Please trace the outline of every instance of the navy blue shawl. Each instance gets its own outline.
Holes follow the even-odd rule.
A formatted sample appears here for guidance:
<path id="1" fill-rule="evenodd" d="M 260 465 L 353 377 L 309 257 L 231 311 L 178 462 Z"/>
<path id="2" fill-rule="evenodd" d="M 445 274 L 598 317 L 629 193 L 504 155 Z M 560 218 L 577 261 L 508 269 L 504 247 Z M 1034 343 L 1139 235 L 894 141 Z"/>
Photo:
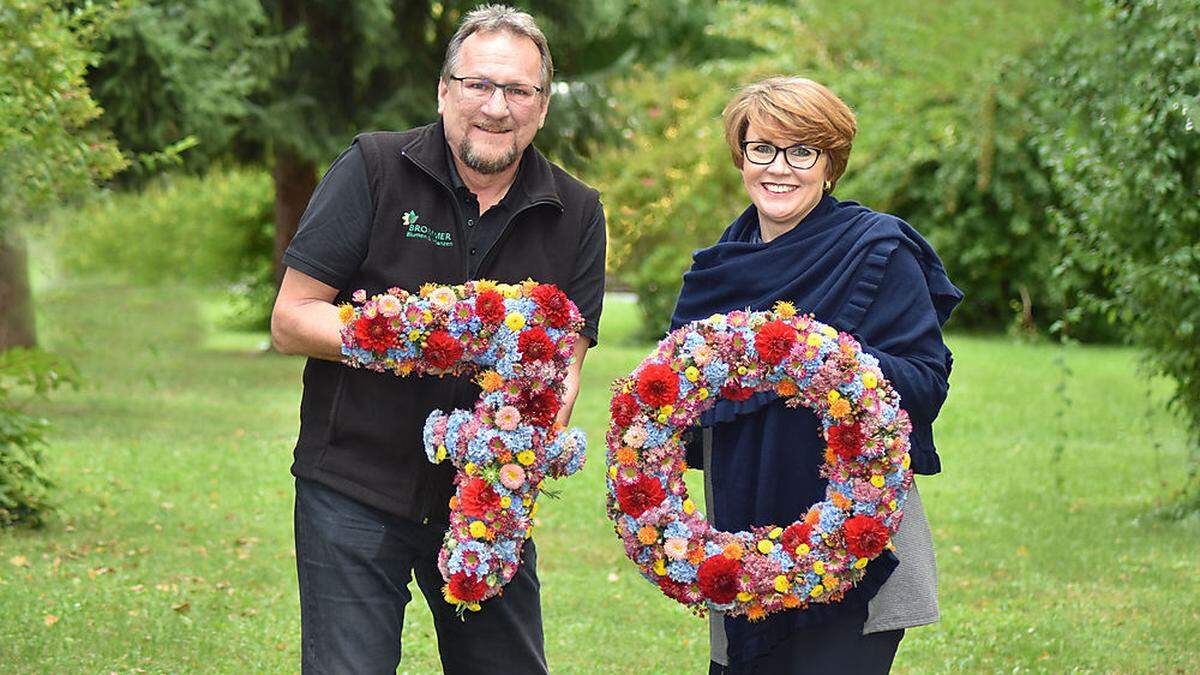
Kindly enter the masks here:
<path id="1" fill-rule="evenodd" d="M 855 335 L 866 350 L 879 358 L 883 372 L 899 392 L 913 421 L 912 450 L 914 472 L 930 474 L 940 471 L 931 426 L 946 395 L 952 358 L 941 337 L 941 328 L 963 295 L 949 280 L 934 250 L 913 228 L 898 218 L 826 196 L 797 226 L 766 244 L 758 240 L 758 213 L 752 205 L 728 227 L 716 245 L 696 252 L 676 306 L 670 328 L 736 309 L 767 310 L 778 300 L 792 301 L 801 313 L 813 313 L 818 320 Z M 825 483 L 817 473 L 824 456 L 816 416 L 806 409 L 789 409 L 772 393 L 760 393 L 743 402 L 720 401 L 702 417 L 702 424 L 713 428 L 712 472 L 714 525 L 734 532 L 755 525 L 792 522 L 824 496 Z M 725 618 L 731 664 L 748 661 L 766 652 L 792 632 L 869 602 L 899 563 L 890 552 L 870 563 L 866 576 L 841 603 L 779 614 L 753 624 L 741 618 Z M 693 445 L 688 464 L 702 466 Z"/>

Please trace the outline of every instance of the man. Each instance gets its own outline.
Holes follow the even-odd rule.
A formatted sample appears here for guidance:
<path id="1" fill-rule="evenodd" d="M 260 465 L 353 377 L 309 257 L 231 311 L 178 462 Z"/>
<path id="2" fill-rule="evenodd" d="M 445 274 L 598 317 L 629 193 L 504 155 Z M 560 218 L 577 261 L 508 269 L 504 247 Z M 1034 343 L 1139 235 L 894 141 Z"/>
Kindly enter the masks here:
<path id="1" fill-rule="evenodd" d="M 415 292 L 422 283 L 455 284 L 480 277 L 513 283 L 528 278 L 560 286 L 580 308 L 587 322 L 578 343 L 558 421 L 566 424 L 578 392 L 580 368 L 588 346 L 595 343 L 603 293 L 605 221 L 597 193 L 545 159 L 530 143 L 547 115 L 553 66 L 545 38 L 528 14 L 492 4 L 470 12 L 449 44 L 437 92 L 439 121 L 421 129 L 363 134 L 335 162 L 315 192 L 285 258 L 286 271 L 272 318 L 272 337 L 280 352 L 307 355 L 300 432 L 292 471 L 296 478 L 295 530 L 302 620 L 302 659 L 304 672 L 393 672 L 401 658 L 400 635 L 413 574 L 433 611 L 443 669 L 450 673 L 494 672 L 546 673 L 534 543 L 525 543 L 521 569 L 500 595 L 460 618 L 442 596 L 443 581 L 435 563 L 448 518 L 454 467 L 426 461 L 420 434 L 431 410 L 471 409 L 480 391 L 466 378 L 403 378 L 351 368 L 340 363 L 340 327 L 335 306 L 360 287 L 372 295 L 394 285 Z"/>

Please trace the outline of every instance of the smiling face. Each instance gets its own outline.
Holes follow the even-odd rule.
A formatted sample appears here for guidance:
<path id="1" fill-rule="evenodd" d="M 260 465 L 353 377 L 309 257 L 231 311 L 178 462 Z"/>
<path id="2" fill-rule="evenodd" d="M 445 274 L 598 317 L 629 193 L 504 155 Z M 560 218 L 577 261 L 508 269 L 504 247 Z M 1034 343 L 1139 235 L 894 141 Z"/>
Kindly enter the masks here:
<path id="1" fill-rule="evenodd" d="M 801 221 L 819 202 L 823 194 L 823 184 L 827 176 L 828 156 L 823 152 L 810 169 L 797 169 L 788 164 L 783 153 L 779 152 L 769 165 L 757 165 L 743 158 L 741 170 L 746 191 L 757 209 L 763 238 L 767 241 L 789 230 Z M 754 124 L 750 122 L 744 137 L 746 141 L 760 141 L 780 147 L 788 147 L 802 141 L 792 138 L 775 137 L 765 133 Z"/>
<path id="2" fill-rule="evenodd" d="M 452 80 L 438 82 L 438 112 L 442 115 L 447 140 L 454 155 L 462 164 L 482 174 L 495 174 L 510 168 L 519 158 L 544 122 L 548 107 L 548 95 L 535 96 L 528 106 L 514 105 L 506 100 L 503 91 L 497 88 L 490 98 L 482 101 L 474 100 L 465 92 L 461 83 Z M 531 39 L 504 32 L 472 33 L 463 43 L 455 76 L 485 78 L 495 83 L 532 85 L 541 86 L 541 63 L 539 51 Z"/>

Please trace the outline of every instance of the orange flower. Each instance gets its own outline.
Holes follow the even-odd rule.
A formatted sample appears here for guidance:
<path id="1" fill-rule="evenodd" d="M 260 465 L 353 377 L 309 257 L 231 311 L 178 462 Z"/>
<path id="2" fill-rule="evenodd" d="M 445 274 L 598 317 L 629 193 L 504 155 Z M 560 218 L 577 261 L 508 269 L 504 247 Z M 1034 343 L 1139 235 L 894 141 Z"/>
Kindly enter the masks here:
<path id="1" fill-rule="evenodd" d="M 790 379 L 783 379 L 776 385 L 776 391 L 780 396 L 787 397 L 793 396 L 799 391 L 798 387 L 794 381 Z"/>
<path id="2" fill-rule="evenodd" d="M 744 548 L 739 543 L 732 543 L 725 547 L 723 554 L 726 557 L 732 560 L 739 560 L 744 556 L 745 552 Z"/>
<path id="3" fill-rule="evenodd" d="M 633 449 L 626 446 L 622 446 L 617 450 L 616 457 L 618 463 L 624 465 L 630 465 L 635 463 L 637 459 L 637 453 Z"/>
<path id="4" fill-rule="evenodd" d="M 694 565 L 698 565 L 702 563 L 706 557 L 704 549 L 700 546 L 696 546 L 689 551 L 688 556 L 688 562 Z"/>
<path id="5" fill-rule="evenodd" d="M 800 603 L 799 599 L 796 595 L 792 594 L 788 594 L 783 597 L 782 601 L 784 607 L 788 609 L 793 609 L 799 607 Z"/>
<path id="6" fill-rule="evenodd" d="M 830 414 L 837 419 L 845 416 L 851 412 L 851 404 L 845 398 L 840 398 L 832 403 L 830 407 Z"/>
<path id="7" fill-rule="evenodd" d="M 490 392 L 499 389 L 503 384 L 503 378 L 499 373 L 493 370 L 489 370 L 484 372 L 479 376 L 478 381 L 479 386 L 484 390 Z"/>
<path id="8" fill-rule="evenodd" d="M 658 530 L 651 526 L 645 525 L 637 532 L 638 541 L 644 545 L 650 545 L 655 543 L 658 538 Z"/>
<path id="9" fill-rule="evenodd" d="M 806 513 L 804 522 L 810 525 L 815 527 L 819 523 L 820 519 L 820 514 L 818 510 L 814 509 L 811 509 Z"/>
<path id="10" fill-rule="evenodd" d="M 831 497 L 831 500 L 835 507 L 842 510 L 847 510 L 852 506 L 853 502 L 840 493 L 835 491 Z"/>
<path id="11" fill-rule="evenodd" d="M 752 622 L 764 619 L 766 615 L 764 608 L 759 603 L 755 603 L 748 606 L 746 615 L 748 620 Z"/>

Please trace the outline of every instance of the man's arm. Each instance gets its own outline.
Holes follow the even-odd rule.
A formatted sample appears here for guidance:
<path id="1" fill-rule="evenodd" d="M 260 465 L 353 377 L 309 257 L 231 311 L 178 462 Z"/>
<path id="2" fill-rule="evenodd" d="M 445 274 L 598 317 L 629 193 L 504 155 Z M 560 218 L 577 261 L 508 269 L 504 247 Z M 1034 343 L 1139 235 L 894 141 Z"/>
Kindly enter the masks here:
<path id="1" fill-rule="evenodd" d="M 271 317 L 271 335 L 273 344 L 278 351 L 285 354 L 299 354 L 332 361 L 341 361 L 341 351 L 340 324 L 337 308 L 331 303 L 338 293 L 337 289 L 293 268 L 287 268 Z"/>
<path id="2" fill-rule="evenodd" d="M 564 381 L 566 387 L 562 406 L 555 420 L 565 428 L 569 423 L 574 404 L 578 396 L 580 388 L 582 364 L 589 348 L 591 341 L 586 337 L 580 335 L 574 348 L 573 360 L 569 367 L 567 375 Z"/>

